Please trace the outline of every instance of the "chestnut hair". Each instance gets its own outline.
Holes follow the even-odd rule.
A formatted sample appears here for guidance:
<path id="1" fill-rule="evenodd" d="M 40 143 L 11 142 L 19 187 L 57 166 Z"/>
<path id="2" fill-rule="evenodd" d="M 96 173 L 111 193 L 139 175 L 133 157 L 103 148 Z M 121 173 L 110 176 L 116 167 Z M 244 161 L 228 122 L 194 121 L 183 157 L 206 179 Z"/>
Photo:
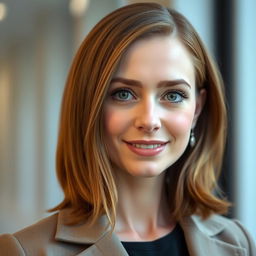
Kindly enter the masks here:
<path id="1" fill-rule="evenodd" d="M 166 171 L 166 189 L 173 218 L 178 221 L 185 216 L 197 214 L 205 218 L 209 217 L 212 213 L 226 213 L 230 204 L 214 192 L 218 189 L 217 182 L 221 168 L 226 136 L 226 109 L 224 96 L 223 83 L 217 67 L 207 51 L 196 31 L 186 18 L 176 11 L 162 6 L 156 3 L 138 3 L 125 6 L 114 11 L 102 19 L 89 33 L 81 45 L 73 61 L 67 80 L 63 96 L 56 159 L 57 176 L 64 193 L 64 198 L 62 202 L 50 211 L 72 208 L 72 217 L 69 224 L 74 224 L 85 220 L 92 224 L 103 214 L 107 216 L 112 229 L 115 225 L 116 205 L 118 197 L 110 160 L 107 153 L 104 136 L 103 117 L 103 107 L 110 82 L 122 58 L 129 47 L 138 40 L 156 36 L 176 36 L 182 43 L 191 55 L 195 69 L 197 90 L 204 88 L 207 92 L 207 97 L 204 107 L 195 127 L 195 134 L 198 142 L 194 148 L 188 147 L 180 159 Z"/>

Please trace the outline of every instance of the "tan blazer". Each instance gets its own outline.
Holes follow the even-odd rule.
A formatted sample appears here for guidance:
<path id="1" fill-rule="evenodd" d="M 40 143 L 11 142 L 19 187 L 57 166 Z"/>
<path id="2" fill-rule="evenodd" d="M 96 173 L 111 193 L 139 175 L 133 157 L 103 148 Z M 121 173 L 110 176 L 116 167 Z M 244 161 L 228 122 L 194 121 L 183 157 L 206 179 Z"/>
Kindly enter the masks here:
<path id="1" fill-rule="evenodd" d="M 65 221 L 69 216 L 69 210 L 64 210 L 18 232 L 12 235 L 8 234 L 0 235 L 0 256 L 75 256 L 115 256 L 128 255 L 117 236 L 105 229 L 106 225 L 106 216 L 102 217 L 94 226 L 89 227 L 85 224 L 70 226 L 63 225 Z M 227 219 L 220 216 L 215 215 L 205 221 L 196 216 L 192 216 L 184 219 L 180 224 L 184 232 L 190 256 L 256 256 L 256 250 L 255 245 L 248 233 L 244 229 L 239 222 Z"/>

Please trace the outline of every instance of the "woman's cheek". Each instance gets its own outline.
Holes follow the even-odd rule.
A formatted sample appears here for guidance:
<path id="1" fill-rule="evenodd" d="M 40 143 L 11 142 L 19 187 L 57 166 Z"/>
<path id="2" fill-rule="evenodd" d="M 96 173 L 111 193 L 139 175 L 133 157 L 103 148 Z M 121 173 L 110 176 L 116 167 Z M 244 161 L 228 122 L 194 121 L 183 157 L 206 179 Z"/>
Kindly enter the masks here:
<path id="1" fill-rule="evenodd" d="M 104 114 L 105 117 L 104 118 L 105 126 L 107 134 L 108 135 L 110 136 L 114 134 L 118 134 L 126 125 L 127 119 L 127 115 L 126 115 L 122 112 L 115 109 L 109 108 L 107 108 Z"/>
<path id="2" fill-rule="evenodd" d="M 192 125 L 193 119 L 193 115 L 190 110 L 186 112 L 178 113 L 172 113 L 168 118 L 167 124 L 169 128 L 169 130 L 171 130 L 176 134 L 182 134 L 190 132 Z"/>

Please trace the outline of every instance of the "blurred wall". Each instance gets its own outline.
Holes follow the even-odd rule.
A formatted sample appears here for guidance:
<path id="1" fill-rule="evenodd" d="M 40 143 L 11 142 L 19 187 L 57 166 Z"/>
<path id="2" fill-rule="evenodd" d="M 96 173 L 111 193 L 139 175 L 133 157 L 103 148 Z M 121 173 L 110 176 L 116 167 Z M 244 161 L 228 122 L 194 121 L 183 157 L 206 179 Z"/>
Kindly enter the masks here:
<path id="1" fill-rule="evenodd" d="M 235 184 L 235 217 L 242 221 L 254 236 L 254 240 L 256 241 L 256 184 L 256 151 L 255 147 L 256 143 L 256 102 L 255 98 L 256 92 L 256 84 L 255 80 L 256 68 L 256 53 L 255 49 L 256 45 L 256 28 L 255 30 L 256 20 L 255 14 L 256 6 L 256 1 L 252 0 L 236 0 L 236 15 L 235 26 L 236 30 L 235 43 L 235 75 L 234 110 L 236 114 L 236 119 L 234 124 L 235 128 L 235 141 L 236 139 L 235 156 L 236 175 Z"/>
<path id="2" fill-rule="evenodd" d="M 1 140 L 0 157 L 1 182 L 0 187 L 0 232 L 11 232 L 32 222 L 45 214 L 45 209 L 61 198 L 61 193 L 55 178 L 54 163 L 59 107 L 63 88 L 72 52 L 72 41 L 70 35 L 72 31 L 71 19 L 63 5 L 59 6 L 43 6 L 37 9 L 27 1 L 15 3 L 8 0 L 7 4 L 9 15 L 5 21 L 12 31 L 6 30 L 6 24 L 2 24 L 7 32 L 5 43 L 1 42 L 0 77 L 1 116 L 0 135 Z M 24 23 L 18 18 L 13 20 L 14 13 L 24 15 L 24 11 L 31 14 L 30 19 L 24 17 Z M 1 32 L 3 36 L 3 26 Z"/>

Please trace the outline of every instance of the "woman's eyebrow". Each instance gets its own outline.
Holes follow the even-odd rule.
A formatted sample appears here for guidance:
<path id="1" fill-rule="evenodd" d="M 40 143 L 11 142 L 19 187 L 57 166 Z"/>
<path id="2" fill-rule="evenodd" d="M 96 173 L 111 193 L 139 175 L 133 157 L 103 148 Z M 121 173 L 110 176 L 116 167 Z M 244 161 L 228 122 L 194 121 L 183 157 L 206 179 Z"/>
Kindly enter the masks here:
<path id="1" fill-rule="evenodd" d="M 142 83 L 140 81 L 136 80 L 130 79 L 120 77 L 116 77 L 112 79 L 111 82 L 111 83 L 118 82 L 129 85 L 138 87 L 142 87 Z"/>
<path id="2" fill-rule="evenodd" d="M 157 86 L 158 88 L 170 86 L 170 87 L 173 86 L 181 84 L 183 84 L 189 87 L 190 89 L 191 87 L 191 85 L 183 79 L 175 79 L 177 80 L 172 80 L 160 81 Z"/>
<path id="3" fill-rule="evenodd" d="M 181 84 L 187 85 L 190 89 L 191 88 L 190 84 L 183 79 L 177 79 L 175 80 L 170 80 L 160 81 L 157 86 L 159 88 L 164 87 L 173 86 Z M 114 77 L 111 81 L 111 83 L 119 82 L 125 84 L 132 86 L 141 87 L 142 87 L 142 83 L 141 82 L 137 80 L 124 78 L 120 77 Z"/>

